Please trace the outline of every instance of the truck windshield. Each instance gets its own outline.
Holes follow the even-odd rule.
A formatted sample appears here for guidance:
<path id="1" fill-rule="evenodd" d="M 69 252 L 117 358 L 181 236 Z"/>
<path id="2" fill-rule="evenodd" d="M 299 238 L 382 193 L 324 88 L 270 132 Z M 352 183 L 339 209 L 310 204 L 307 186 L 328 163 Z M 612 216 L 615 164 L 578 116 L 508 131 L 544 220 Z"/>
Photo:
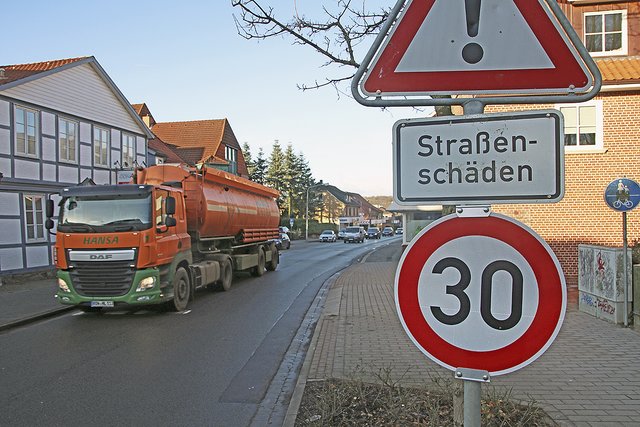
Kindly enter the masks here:
<path id="1" fill-rule="evenodd" d="M 62 200 L 58 226 L 59 231 L 97 232 L 140 230 L 151 228 L 151 193 L 143 196 L 112 197 L 98 196 L 73 196 Z"/>

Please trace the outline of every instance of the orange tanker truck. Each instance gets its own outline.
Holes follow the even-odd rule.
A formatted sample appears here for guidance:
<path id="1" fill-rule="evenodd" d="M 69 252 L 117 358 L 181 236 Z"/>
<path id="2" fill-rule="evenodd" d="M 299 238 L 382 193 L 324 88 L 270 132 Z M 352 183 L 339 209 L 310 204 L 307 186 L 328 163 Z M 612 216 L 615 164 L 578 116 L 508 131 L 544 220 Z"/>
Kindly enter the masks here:
<path id="1" fill-rule="evenodd" d="M 277 191 L 237 176 L 216 169 L 192 168 L 183 165 L 167 164 L 136 170 L 131 184 L 117 185 L 80 185 L 63 189 L 60 194 L 54 259 L 57 267 L 58 289 L 56 297 L 62 304 L 73 305 L 85 311 L 96 311 L 109 307 L 165 304 L 175 311 L 185 310 L 196 289 L 205 286 L 216 286 L 228 291 L 231 286 L 234 271 L 248 271 L 257 276 L 276 269 L 279 262 L 279 253 L 273 240 L 278 237 L 279 210 L 276 204 Z M 54 229 L 54 202 L 49 200 L 46 207 L 47 215 L 46 228 Z"/>

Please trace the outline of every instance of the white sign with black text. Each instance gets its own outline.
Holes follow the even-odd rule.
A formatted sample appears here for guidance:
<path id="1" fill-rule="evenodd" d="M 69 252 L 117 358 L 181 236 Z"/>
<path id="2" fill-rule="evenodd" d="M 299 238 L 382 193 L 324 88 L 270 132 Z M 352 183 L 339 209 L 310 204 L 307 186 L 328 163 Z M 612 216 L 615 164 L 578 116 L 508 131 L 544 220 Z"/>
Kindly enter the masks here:
<path id="1" fill-rule="evenodd" d="M 396 122 L 393 128 L 394 201 L 400 205 L 414 206 L 428 204 L 479 204 L 556 202 L 562 199 L 564 192 L 564 126 L 562 114 L 556 110 L 538 110 L 522 112 L 438 117 L 423 119 L 409 119 Z"/>

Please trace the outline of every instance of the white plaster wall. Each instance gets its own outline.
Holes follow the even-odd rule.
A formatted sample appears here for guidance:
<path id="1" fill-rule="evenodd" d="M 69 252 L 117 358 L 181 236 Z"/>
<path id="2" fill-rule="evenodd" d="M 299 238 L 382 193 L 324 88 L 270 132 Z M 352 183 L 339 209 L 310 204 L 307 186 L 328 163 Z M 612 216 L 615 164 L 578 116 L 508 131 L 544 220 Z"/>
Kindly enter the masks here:
<path id="1" fill-rule="evenodd" d="M 95 171 L 94 169 L 94 182 L 99 185 L 104 184 L 109 184 L 110 182 L 110 172 L 107 170 L 96 169 Z"/>
<path id="2" fill-rule="evenodd" d="M 26 251 L 27 264 L 27 268 L 29 268 L 49 265 L 48 255 L 49 253 L 49 246 L 27 246 Z"/>
<path id="3" fill-rule="evenodd" d="M 10 248 L 6 249 L 0 249 L 0 271 L 6 271 L 19 269 L 23 268 L 22 252 L 21 248 Z"/>
<path id="4" fill-rule="evenodd" d="M 136 153 L 143 156 L 142 157 L 143 159 L 146 155 L 146 145 L 144 137 L 136 136 Z"/>
<path id="5" fill-rule="evenodd" d="M 42 137 L 42 159 L 49 161 L 56 161 L 56 140 L 52 138 L 46 137 Z"/>
<path id="6" fill-rule="evenodd" d="M 6 178 L 10 176 L 11 166 L 11 160 L 7 158 L 0 158 L 0 172 L 2 172 Z"/>
<path id="7" fill-rule="evenodd" d="M 80 142 L 91 143 L 92 139 L 91 132 L 91 127 L 90 123 L 80 122 Z"/>
<path id="8" fill-rule="evenodd" d="M 120 149 L 121 147 L 121 132 L 117 130 L 113 129 L 111 129 L 111 144 L 112 148 L 116 149 Z"/>
<path id="9" fill-rule="evenodd" d="M 0 125 L 9 126 L 10 126 L 10 106 L 9 102 L 2 100 L 0 100 Z"/>
<path id="10" fill-rule="evenodd" d="M 19 204 L 19 193 L 4 193 L 0 192 L 0 215 L 20 215 Z"/>
<path id="11" fill-rule="evenodd" d="M 40 180 L 39 162 L 35 161 L 22 160 L 15 158 L 15 170 L 14 177 L 17 178 L 34 180 Z"/>
<path id="12" fill-rule="evenodd" d="M 88 145 L 80 145 L 80 163 L 82 166 L 86 166 L 91 167 L 92 163 L 92 147 Z"/>
<path id="13" fill-rule="evenodd" d="M 78 184 L 78 169 L 74 167 L 68 167 L 60 165 L 59 168 L 59 182 Z"/>
<path id="14" fill-rule="evenodd" d="M 55 125 L 56 119 L 56 115 L 46 112 L 42 112 L 42 133 L 45 135 L 56 136 Z"/>
<path id="15" fill-rule="evenodd" d="M 0 230 L 2 230 L 2 233 L 0 233 L 0 244 L 4 245 L 15 244 L 22 244 L 21 229 L 21 219 L 0 219 Z"/>
<path id="16" fill-rule="evenodd" d="M 10 154 L 10 134 L 11 134 L 10 130 L 6 129 L 0 129 L 0 153 L 5 154 Z"/>
<path id="17" fill-rule="evenodd" d="M 43 164 L 43 181 L 50 181 L 54 182 L 57 181 L 56 176 L 56 166 L 53 164 Z"/>

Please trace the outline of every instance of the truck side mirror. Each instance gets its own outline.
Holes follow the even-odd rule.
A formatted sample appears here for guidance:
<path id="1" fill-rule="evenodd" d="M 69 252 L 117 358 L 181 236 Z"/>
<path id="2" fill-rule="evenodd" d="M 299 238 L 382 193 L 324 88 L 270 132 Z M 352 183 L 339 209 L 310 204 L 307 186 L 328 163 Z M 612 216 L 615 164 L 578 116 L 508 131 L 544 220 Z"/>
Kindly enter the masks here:
<path id="1" fill-rule="evenodd" d="M 165 225 L 168 227 L 172 227 L 176 226 L 177 222 L 175 218 L 173 217 L 169 217 L 169 216 L 165 218 Z"/>
<path id="2" fill-rule="evenodd" d="M 49 218 L 53 217 L 54 209 L 54 204 L 53 200 L 49 199 L 47 199 L 45 205 L 46 213 L 46 217 Z"/>
<path id="3" fill-rule="evenodd" d="M 166 198 L 166 207 L 165 205 L 167 215 L 174 215 L 176 212 L 176 201 L 174 197 L 170 196 Z"/>
<path id="4" fill-rule="evenodd" d="M 54 227 L 54 222 L 49 216 L 45 221 L 45 228 L 48 230 L 52 230 Z"/>

